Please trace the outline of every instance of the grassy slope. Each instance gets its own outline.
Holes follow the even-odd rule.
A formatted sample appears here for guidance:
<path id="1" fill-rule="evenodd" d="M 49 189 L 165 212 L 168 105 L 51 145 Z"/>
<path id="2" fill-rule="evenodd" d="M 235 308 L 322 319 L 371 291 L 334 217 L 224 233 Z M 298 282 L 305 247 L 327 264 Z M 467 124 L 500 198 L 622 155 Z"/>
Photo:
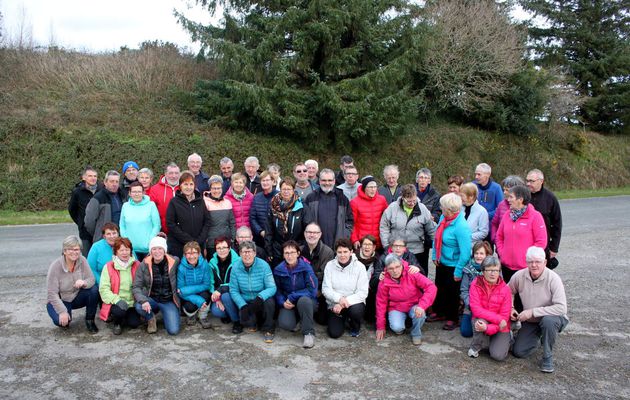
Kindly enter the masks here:
<path id="1" fill-rule="evenodd" d="M 337 168 L 339 158 L 345 151 L 336 148 L 322 154 L 310 153 L 302 144 L 286 139 L 241 132 L 232 132 L 199 123 L 179 109 L 168 83 L 137 82 L 145 77 L 127 72 L 128 80 L 107 80 L 117 73 L 101 67 L 95 68 L 93 59 L 71 60 L 73 64 L 83 62 L 88 73 L 93 70 L 98 79 L 84 79 L 80 68 L 67 77 L 58 71 L 63 68 L 51 66 L 50 60 L 39 60 L 41 67 L 31 59 L 8 58 L 0 52 L 0 67 L 5 66 L 4 73 L 0 72 L 0 157 L 6 165 L 0 171 L 0 208 L 18 210 L 63 209 L 82 166 L 89 163 L 103 173 L 109 169 L 119 169 L 125 160 L 132 159 L 159 172 L 169 160 L 184 165 L 187 155 L 194 151 L 201 153 L 208 172 L 217 173 L 218 160 L 226 155 L 232 157 L 239 170 L 244 158 L 255 153 L 264 165 L 275 160 L 287 171 L 295 161 L 317 158 L 322 166 Z M 493 165 L 493 175 L 500 179 L 509 173 L 523 174 L 530 168 L 538 167 L 545 172 L 549 188 L 554 190 L 610 188 L 630 185 L 630 138 L 604 136 L 567 127 L 555 127 L 552 132 L 542 125 L 540 134 L 527 138 L 507 136 L 445 122 L 413 125 L 405 136 L 376 150 L 351 152 L 362 175 L 370 173 L 380 178 L 383 166 L 393 162 L 400 166 L 403 182 L 412 181 L 416 169 L 426 166 L 433 170 L 435 186 L 443 192 L 448 175 L 459 174 L 470 180 L 475 164 L 483 161 Z M 190 77 L 175 83 L 176 88 L 190 89 L 195 76 L 211 76 L 213 71 L 199 70 L 198 66 L 179 64 L 159 79 L 164 80 L 173 75 Z M 122 64 L 120 70 L 131 69 L 140 59 L 98 59 L 104 63 Z M 148 69 L 166 68 L 161 64 L 149 64 Z M 70 62 L 56 54 L 55 63 Z M 43 73 L 54 77 L 47 81 L 40 78 Z"/>

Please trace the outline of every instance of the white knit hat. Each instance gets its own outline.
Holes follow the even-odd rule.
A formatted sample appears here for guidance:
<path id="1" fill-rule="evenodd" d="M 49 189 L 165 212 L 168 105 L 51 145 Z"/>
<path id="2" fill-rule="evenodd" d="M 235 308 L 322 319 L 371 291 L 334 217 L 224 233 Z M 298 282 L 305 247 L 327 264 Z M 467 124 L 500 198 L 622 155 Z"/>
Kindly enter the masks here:
<path id="1" fill-rule="evenodd" d="M 165 253 L 167 252 L 167 244 L 166 240 L 163 237 L 157 236 L 150 240 L 149 249 L 153 249 L 155 247 L 160 247 L 164 249 Z"/>

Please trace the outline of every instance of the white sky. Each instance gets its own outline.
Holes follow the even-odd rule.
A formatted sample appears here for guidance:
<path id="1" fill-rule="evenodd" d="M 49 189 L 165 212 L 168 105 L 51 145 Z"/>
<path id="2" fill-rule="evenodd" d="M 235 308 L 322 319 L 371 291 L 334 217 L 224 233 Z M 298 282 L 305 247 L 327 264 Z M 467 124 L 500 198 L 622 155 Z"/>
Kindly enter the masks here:
<path id="1" fill-rule="evenodd" d="M 4 38 L 13 41 L 22 26 L 26 27 L 26 34 L 32 33 L 34 44 L 46 46 L 52 43 L 62 47 L 95 52 L 117 50 L 122 46 L 137 48 L 140 43 L 146 40 L 159 40 L 172 42 L 184 47 L 198 49 L 192 43 L 189 36 L 177 22 L 172 10 L 177 9 L 191 19 L 207 24 L 210 20 L 210 15 L 207 11 L 192 5 L 192 1 L 180 0 L 0 0 L 0 10 L 3 14 Z"/>

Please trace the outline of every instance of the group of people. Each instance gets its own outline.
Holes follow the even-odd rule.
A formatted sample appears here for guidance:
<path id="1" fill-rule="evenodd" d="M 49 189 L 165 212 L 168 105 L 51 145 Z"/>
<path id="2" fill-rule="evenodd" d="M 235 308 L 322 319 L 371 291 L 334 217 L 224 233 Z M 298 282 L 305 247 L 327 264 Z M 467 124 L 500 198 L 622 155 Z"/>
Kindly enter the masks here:
<path id="1" fill-rule="evenodd" d="M 257 157 L 247 157 L 243 174 L 234 172 L 234 163 L 227 157 L 220 161 L 220 174 L 208 175 L 202 171 L 202 158 L 192 153 L 185 172 L 172 162 L 154 185 L 152 171 L 132 161 L 124 162 L 122 174 L 108 170 L 101 185 L 96 170 L 87 166 L 69 201 L 69 212 L 79 229 L 79 237 L 71 236 L 63 241 L 62 256 L 51 265 L 48 276 L 48 311 L 55 325 L 69 327 L 73 309 L 85 307 L 87 331 L 96 334 L 95 316 L 100 303 L 99 318 L 112 323 L 113 334 L 122 334 L 123 327 L 136 328 L 146 322 L 149 334 L 157 331 L 156 314 L 161 312 L 165 329 L 171 336 L 180 332 L 180 315 L 186 316 L 187 324 L 211 328 L 211 315 L 231 325 L 234 334 L 261 329 L 265 342 L 273 343 L 275 327 L 301 332 L 305 349 L 315 346 L 315 322 L 326 325 L 329 337 L 340 338 L 348 328 L 350 336 L 359 336 L 363 320 L 376 322 L 376 340 L 384 340 L 387 328 L 400 335 L 409 328 L 412 344 L 421 345 L 424 322 L 444 321 L 443 330 L 460 329 L 461 335 L 473 338 L 467 355 L 476 357 L 487 342 L 491 358 L 504 361 L 510 348 L 516 357 L 528 357 L 541 341 L 543 349 L 542 372 L 554 372 L 552 349 L 557 334 L 568 322 L 563 282 L 554 271 L 562 227 L 561 213 L 556 197 L 544 187 L 544 173 L 534 168 L 525 179 L 511 174 L 500 185 L 492 179 L 490 165 L 478 164 L 473 182 L 465 183 L 461 175 L 448 178 L 448 193 L 442 196 L 431 184 L 432 172 L 424 167 L 417 172 L 415 184 L 400 185 L 398 166 L 386 165 L 381 187 L 371 174 L 361 178 L 351 156 L 342 157 L 338 173 L 326 167 L 320 171 L 315 159 L 294 164 L 292 176 L 281 177 L 279 165 L 271 164 L 261 174 Z M 428 278 L 430 265 L 435 265 L 435 282 Z"/>

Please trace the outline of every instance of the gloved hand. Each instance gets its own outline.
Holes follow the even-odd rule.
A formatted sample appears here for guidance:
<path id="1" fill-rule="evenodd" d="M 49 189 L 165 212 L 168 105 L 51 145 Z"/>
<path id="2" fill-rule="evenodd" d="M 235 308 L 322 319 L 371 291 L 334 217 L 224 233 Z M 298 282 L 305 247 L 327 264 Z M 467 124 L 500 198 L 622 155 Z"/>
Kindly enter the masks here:
<path id="1" fill-rule="evenodd" d="M 116 304 L 116 306 L 120 308 L 121 310 L 126 311 L 128 308 L 128 304 L 127 302 L 123 300 L 119 300 Z"/>
<path id="2" fill-rule="evenodd" d="M 262 298 L 257 296 L 249 305 L 250 310 L 251 314 L 256 314 L 263 311 L 264 300 Z"/>

